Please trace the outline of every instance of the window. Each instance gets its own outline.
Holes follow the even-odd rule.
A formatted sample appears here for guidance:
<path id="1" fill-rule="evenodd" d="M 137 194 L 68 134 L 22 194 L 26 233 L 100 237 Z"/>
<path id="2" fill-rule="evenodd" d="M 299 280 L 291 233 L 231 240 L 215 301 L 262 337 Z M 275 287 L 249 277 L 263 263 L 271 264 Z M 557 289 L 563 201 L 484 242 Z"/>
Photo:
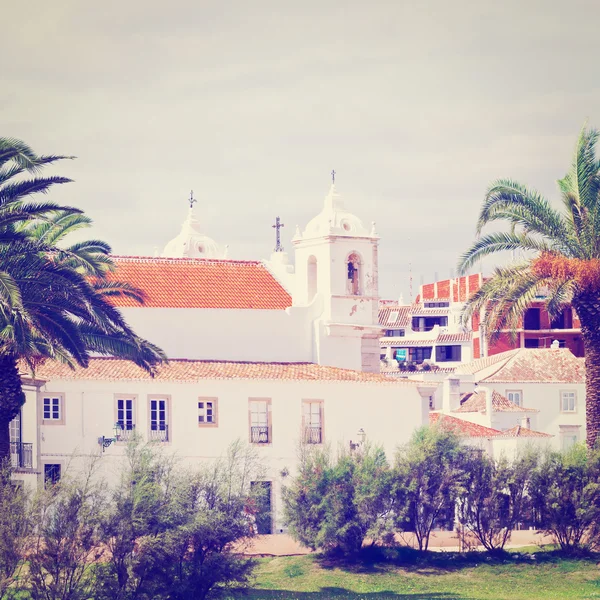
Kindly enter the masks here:
<path id="1" fill-rule="evenodd" d="M 389 337 L 405 337 L 405 330 L 403 329 L 389 329 L 391 330 L 386 330 L 385 336 Z"/>
<path id="2" fill-rule="evenodd" d="M 530 308 L 525 311 L 524 318 L 524 329 L 529 330 L 540 330 L 540 308 Z"/>
<path id="3" fill-rule="evenodd" d="M 565 309 L 551 321 L 551 329 L 571 329 L 573 325 L 572 322 L 572 310 L 569 308 Z"/>
<path id="4" fill-rule="evenodd" d="M 150 430 L 149 439 L 152 441 L 169 442 L 169 437 L 168 419 L 169 413 L 169 397 L 152 397 L 149 399 L 150 419 Z"/>
<path id="5" fill-rule="evenodd" d="M 271 435 L 270 410 L 271 399 L 249 399 L 249 406 L 250 434 L 250 443 L 266 444 L 272 442 Z"/>
<path id="6" fill-rule="evenodd" d="M 388 317 L 388 323 L 395 323 L 397 320 L 399 316 L 399 311 L 391 311 Z"/>
<path id="7" fill-rule="evenodd" d="M 576 391 L 561 391 L 561 412 L 576 412 Z"/>
<path id="8" fill-rule="evenodd" d="M 424 305 L 425 308 L 434 308 L 449 307 L 449 302 L 425 302 Z"/>
<path id="9" fill-rule="evenodd" d="M 19 411 L 15 418 L 10 422 L 9 427 L 9 440 L 11 444 L 17 444 L 21 442 L 21 411 Z"/>
<path id="10" fill-rule="evenodd" d="M 64 425 L 64 394 L 51 394 L 42 397 L 42 417 L 44 425 Z"/>
<path id="11" fill-rule="evenodd" d="M 561 443 L 562 450 L 567 450 L 579 442 L 580 438 L 580 426 L 565 426 L 561 425 L 559 427 Z"/>
<path id="12" fill-rule="evenodd" d="M 527 348 L 537 348 L 539 347 L 539 343 L 540 339 L 536 338 L 525 339 L 524 342 L 524 347 Z"/>
<path id="13" fill-rule="evenodd" d="M 354 253 L 348 257 L 347 266 L 347 292 L 351 295 L 360 295 L 361 291 L 360 286 L 361 268 L 360 257 Z"/>
<path id="14" fill-rule="evenodd" d="M 431 331 L 435 325 L 442 327 L 446 327 L 448 324 L 448 316 L 442 316 L 438 317 L 412 317 L 412 330 L 421 332 L 425 331 Z"/>
<path id="15" fill-rule="evenodd" d="M 133 435 L 135 428 L 135 396 L 118 395 L 116 398 L 116 422 L 119 428 L 120 428 L 117 434 L 117 441 L 129 441 Z"/>
<path id="16" fill-rule="evenodd" d="M 511 402 L 512 402 L 518 406 L 523 407 L 522 391 L 518 390 L 507 390 L 506 395 L 507 399 Z"/>
<path id="17" fill-rule="evenodd" d="M 61 477 L 61 464 L 44 464 L 44 480 L 46 488 L 59 482 Z"/>
<path id="18" fill-rule="evenodd" d="M 323 402 L 319 400 L 305 400 L 302 402 L 303 420 L 304 442 L 308 444 L 319 444 L 323 443 L 323 428 L 322 424 L 323 408 Z"/>
<path id="19" fill-rule="evenodd" d="M 436 362 L 459 361 L 461 360 L 461 345 L 449 345 L 447 346 L 436 346 Z"/>
<path id="20" fill-rule="evenodd" d="M 429 410 L 435 410 L 435 400 L 434 396 L 429 396 Z"/>
<path id="21" fill-rule="evenodd" d="M 217 426 L 217 398 L 198 398 L 198 426 Z"/>
<path id="22" fill-rule="evenodd" d="M 432 347 L 419 347 L 415 348 L 409 348 L 409 362 L 414 362 L 421 363 L 425 360 L 430 360 L 432 353 Z"/>

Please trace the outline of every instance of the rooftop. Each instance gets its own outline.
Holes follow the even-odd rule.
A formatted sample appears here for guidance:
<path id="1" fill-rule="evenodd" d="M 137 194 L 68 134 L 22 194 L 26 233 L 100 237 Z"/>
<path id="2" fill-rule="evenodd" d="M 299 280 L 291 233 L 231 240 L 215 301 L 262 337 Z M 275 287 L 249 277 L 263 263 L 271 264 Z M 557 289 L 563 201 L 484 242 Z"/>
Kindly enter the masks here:
<path id="1" fill-rule="evenodd" d="M 461 402 L 461 407 L 451 412 L 458 413 L 464 413 L 477 412 L 486 413 L 486 397 L 484 391 L 477 391 L 462 395 Z M 492 390 L 492 410 L 495 412 L 540 412 L 535 409 L 526 408 L 519 406 L 502 395 L 495 390 Z"/>
<path id="2" fill-rule="evenodd" d="M 462 419 L 439 413 L 433 412 L 429 414 L 429 420 L 430 424 L 438 424 L 443 430 L 451 432 L 461 437 L 469 437 L 490 438 L 502 434 L 501 431 L 480 425 Z"/>
<path id="3" fill-rule="evenodd" d="M 283 310 L 293 304 L 289 294 L 262 263 L 258 261 L 241 261 L 188 258 L 140 257 L 115 256 L 116 272 L 110 276 L 117 280 L 125 281 L 143 291 L 145 295 L 144 307 L 155 308 L 257 309 Z M 116 296 L 111 300 L 116 307 L 136 307 L 141 306 L 129 298 Z"/>
<path id="4" fill-rule="evenodd" d="M 537 431 L 532 430 L 528 428 L 517 425 L 510 429 L 501 432 L 500 437 L 539 438 L 549 438 L 554 436 L 549 434 Z"/>
<path id="5" fill-rule="evenodd" d="M 340 381 L 415 386 L 423 383 L 418 381 L 398 380 L 375 373 L 368 373 L 346 369 L 317 365 L 312 363 L 244 362 L 191 360 L 175 359 L 159 367 L 154 380 L 142 369 L 129 361 L 112 358 L 92 358 L 87 369 L 79 368 L 72 369 L 66 365 L 49 360 L 37 368 L 35 374 L 38 379 L 72 381 L 76 380 L 129 381 L 161 381 L 194 382 L 201 380 L 229 380 L 234 379 L 257 380 L 313 381 Z"/>

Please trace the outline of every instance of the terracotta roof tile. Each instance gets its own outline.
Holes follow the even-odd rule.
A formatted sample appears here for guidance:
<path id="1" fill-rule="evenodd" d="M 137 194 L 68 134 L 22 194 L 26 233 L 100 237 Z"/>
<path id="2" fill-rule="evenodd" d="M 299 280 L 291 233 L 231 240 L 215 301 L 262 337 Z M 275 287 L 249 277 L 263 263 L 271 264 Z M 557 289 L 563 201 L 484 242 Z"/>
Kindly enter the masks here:
<path id="1" fill-rule="evenodd" d="M 567 349 L 529 349 L 521 348 L 516 352 L 492 374 L 486 377 L 484 381 L 498 383 L 521 383 L 534 382 L 557 383 L 585 383 L 585 365 Z"/>
<path id="2" fill-rule="evenodd" d="M 238 379 L 306 381 L 341 381 L 371 383 L 402 384 L 415 387 L 423 382 L 405 380 L 399 381 L 378 373 L 368 373 L 346 369 L 318 365 L 310 363 L 279 363 L 208 361 L 175 359 L 159 368 L 154 380 L 159 381 L 193 382 L 205 379 L 217 380 Z M 153 379 L 144 371 L 129 361 L 112 358 L 92 358 L 87 369 L 80 368 L 72 369 L 65 365 L 52 361 L 48 361 L 37 368 L 35 374 L 38 379 L 47 380 L 95 380 L 116 381 L 121 380 L 136 381 Z"/>
<path id="3" fill-rule="evenodd" d="M 472 339 L 472 332 L 461 332 L 457 333 L 443 333 L 438 336 L 437 343 L 453 343 L 470 342 Z"/>
<path id="4" fill-rule="evenodd" d="M 110 276 L 115 279 L 125 281 L 142 290 L 146 295 L 144 307 L 177 308 L 248 309 L 274 309 L 282 310 L 290 306 L 292 302 L 289 294 L 262 263 L 255 261 L 245 261 L 135 257 L 113 256 L 114 261 L 117 267 L 115 273 Z M 115 306 L 124 307 L 139 306 L 135 301 L 124 297 L 115 297 L 111 300 Z"/>
<path id="5" fill-rule="evenodd" d="M 462 396 L 461 401 L 461 406 L 452 412 L 456 413 L 464 413 L 477 412 L 486 413 L 486 399 L 484 391 L 476 391 Z M 492 410 L 495 412 L 540 412 L 535 409 L 521 407 L 506 398 L 495 390 L 492 390 Z"/>
<path id="6" fill-rule="evenodd" d="M 379 325 L 387 328 L 410 327 L 410 321 L 411 305 L 391 305 L 385 304 L 379 308 Z"/>
<path id="7" fill-rule="evenodd" d="M 498 365 L 499 369 L 502 365 L 498 363 L 505 363 L 515 354 L 519 351 L 519 349 L 515 349 L 509 351 L 473 360 L 474 361 L 457 366 L 456 371 L 457 374 L 475 374 L 494 365 Z"/>
<path id="8" fill-rule="evenodd" d="M 489 438 L 501 435 L 501 431 L 473 423 L 462 419 L 439 413 L 429 413 L 429 420 L 430 424 L 438 424 L 443 430 L 452 432 L 461 437 L 480 437 Z"/>
<path id="9" fill-rule="evenodd" d="M 436 343 L 436 339 L 414 339 L 410 337 L 384 337 L 380 339 L 380 346 L 385 347 L 389 346 L 402 348 L 426 346 L 432 346 Z"/>
<path id="10" fill-rule="evenodd" d="M 549 434 L 525 428 L 519 425 L 517 425 L 510 429 L 502 431 L 499 437 L 517 437 L 540 438 L 549 438 L 554 436 Z"/>

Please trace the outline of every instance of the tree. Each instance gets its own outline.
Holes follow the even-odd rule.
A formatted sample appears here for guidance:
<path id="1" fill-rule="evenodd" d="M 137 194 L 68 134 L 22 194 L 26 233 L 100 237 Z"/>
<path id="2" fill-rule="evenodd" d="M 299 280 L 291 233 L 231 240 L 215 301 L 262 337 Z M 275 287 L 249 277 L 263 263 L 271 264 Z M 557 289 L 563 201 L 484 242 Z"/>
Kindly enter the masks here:
<path id="1" fill-rule="evenodd" d="M 465 450 L 455 435 L 435 426 L 421 428 L 414 433 L 409 443 L 398 451 L 392 474 L 392 484 L 397 528 L 402 531 L 414 532 L 420 552 L 428 549 L 430 534 L 434 527 L 443 526 L 451 528 L 457 498 L 466 482 L 465 462 Z"/>
<path id="2" fill-rule="evenodd" d="M 332 461 L 328 450 L 302 448 L 299 473 L 290 486 L 284 490 L 284 511 L 293 537 L 311 549 L 338 550 L 348 554 L 358 553 L 366 537 L 370 537 L 374 542 L 384 537 L 388 529 L 391 507 L 389 488 L 389 467 L 382 448 L 366 446 L 349 453 L 342 452 L 336 461 Z"/>
<path id="3" fill-rule="evenodd" d="M 528 451 L 516 457 L 512 462 L 503 457 L 496 460 L 475 448 L 465 453 L 467 477 L 464 487 L 459 494 L 458 513 L 461 523 L 473 534 L 484 548 L 492 553 L 501 552 L 510 538 L 512 530 L 523 520 L 528 502 L 529 482 L 530 476 L 536 465 L 537 457 L 534 451 Z"/>
<path id="4" fill-rule="evenodd" d="M 115 269 L 109 255 L 110 247 L 103 242 L 95 240 L 67 246 L 61 244 L 65 236 L 76 229 L 90 225 L 90 220 L 77 209 L 48 202 L 33 202 L 29 196 L 38 193 L 46 193 L 52 186 L 69 182 L 68 178 L 36 176 L 42 167 L 66 157 L 60 156 L 38 156 L 25 144 L 17 140 L 0 138 L 0 462 L 9 456 L 9 423 L 18 413 L 25 400 L 18 366 L 24 361 L 33 372 L 37 363 L 46 359 L 62 361 L 72 366 L 87 366 L 91 353 L 114 356 L 132 361 L 151 373 L 166 357 L 158 347 L 139 337 L 127 324 L 119 311 L 110 304 L 110 296 L 124 294 L 143 302 L 142 294 L 127 284 L 110 280 L 106 275 Z"/>
<path id="5" fill-rule="evenodd" d="M 600 527 L 600 449 L 586 452 L 584 445 L 575 445 L 566 452 L 547 452 L 531 476 L 531 494 L 533 507 L 539 519 L 539 526 L 554 538 L 555 542 L 565 551 L 570 552 L 591 548 L 599 543 Z"/>
<path id="6" fill-rule="evenodd" d="M 546 308 L 551 317 L 556 316 L 567 305 L 572 305 L 579 316 L 585 351 L 587 442 L 591 449 L 600 435 L 600 163 L 596 157 L 597 129 L 582 128 L 569 171 L 558 183 L 563 206 L 559 211 L 539 193 L 509 179 L 498 180 L 488 189 L 477 223 L 478 236 L 486 225 L 497 221 L 509 225 L 509 230 L 487 234 L 477 239 L 460 260 L 459 269 L 462 274 L 481 259 L 496 252 L 522 250 L 529 258 L 517 263 L 496 268 L 493 274 L 468 301 L 463 315 L 466 323 L 472 315 L 485 310 L 484 325 L 489 337 L 502 330 L 515 330 L 524 311 L 530 303 L 541 295 L 546 297 Z"/>

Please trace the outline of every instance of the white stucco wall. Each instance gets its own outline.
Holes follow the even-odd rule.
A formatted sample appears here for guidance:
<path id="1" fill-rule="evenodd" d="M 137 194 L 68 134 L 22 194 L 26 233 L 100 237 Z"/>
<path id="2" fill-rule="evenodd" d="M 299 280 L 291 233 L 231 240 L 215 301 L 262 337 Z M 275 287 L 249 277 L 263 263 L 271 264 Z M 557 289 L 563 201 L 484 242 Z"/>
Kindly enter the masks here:
<path id="1" fill-rule="evenodd" d="M 406 443 L 414 430 L 427 422 L 426 398 L 422 398 L 415 384 L 398 382 L 374 383 L 249 380 L 205 380 L 195 383 L 152 381 L 148 382 L 108 381 L 50 381 L 41 391 L 65 393 L 65 425 L 40 425 L 42 463 L 61 463 L 65 469 L 75 455 L 99 454 L 98 436 L 111 436 L 115 419 L 115 395 L 132 394 L 136 396 L 136 431 L 146 438 L 149 428 L 148 395 L 166 395 L 170 396 L 169 443 L 158 444 L 187 462 L 193 463 L 222 455 L 234 439 L 249 440 L 248 398 L 269 398 L 271 402 L 272 444 L 256 445 L 268 468 L 267 479 L 273 482 L 276 529 L 282 529 L 280 506 L 281 471 L 285 468 L 293 475 L 297 464 L 297 448 L 302 428 L 302 400 L 323 400 L 324 442 L 334 450 L 340 445 L 347 448 L 350 440 L 356 441 L 356 432 L 362 427 L 369 441 L 383 446 L 391 460 L 398 444 Z M 198 397 L 218 397 L 218 427 L 198 426 Z M 124 450 L 124 446 L 112 444 L 103 454 L 101 460 L 104 473 L 110 478 L 118 473 Z"/>

